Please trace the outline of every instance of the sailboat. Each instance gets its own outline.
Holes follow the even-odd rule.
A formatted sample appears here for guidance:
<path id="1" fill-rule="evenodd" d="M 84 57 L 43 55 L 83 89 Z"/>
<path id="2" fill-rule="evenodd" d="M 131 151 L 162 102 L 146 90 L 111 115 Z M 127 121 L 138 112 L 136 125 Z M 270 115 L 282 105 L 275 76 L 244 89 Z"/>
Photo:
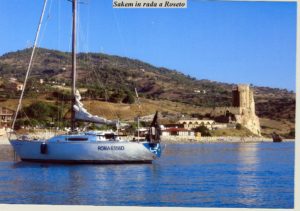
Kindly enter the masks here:
<path id="1" fill-rule="evenodd" d="M 81 121 L 112 125 L 120 125 L 120 121 L 113 121 L 91 114 L 85 109 L 80 101 L 81 97 L 79 92 L 76 88 L 76 26 L 77 0 L 72 0 L 73 23 L 72 32 L 72 85 L 71 120 L 71 132 L 61 135 L 57 135 L 48 139 L 33 139 L 25 135 L 20 136 L 14 139 L 9 137 L 10 143 L 21 160 L 26 161 L 42 162 L 61 163 L 150 163 L 161 155 L 162 151 L 160 140 L 160 127 L 158 121 L 158 112 L 155 113 L 153 120 L 149 128 L 148 135 L 144 141 L 136 142 L 125 140 L 119 137 L 114 133 L 101 131 L 92 131 L 78 132 L 76 129 L 76 122 Z M 22 91 L 12 127 L 14 129 L 14 123 L 16 119 L 23 95 Z M 46 0 L 44 6 L 39 25 L 37 30 L 39 31 L 45 9 Z M 27 79 L 31 64 L 31 60 L 26 74 L 25 83 Z M 31 57 L 32 59 L 38 35 L 38 31 Z"/>

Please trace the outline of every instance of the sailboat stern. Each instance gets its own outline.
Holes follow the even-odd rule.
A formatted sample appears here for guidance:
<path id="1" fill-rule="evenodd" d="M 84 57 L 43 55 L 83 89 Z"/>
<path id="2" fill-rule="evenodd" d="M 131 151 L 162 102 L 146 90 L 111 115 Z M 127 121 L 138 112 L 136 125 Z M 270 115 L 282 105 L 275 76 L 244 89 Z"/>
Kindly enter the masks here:
<path id="1" fill-rule="evenodd" d="M 155 158 L 159 158 L 161 156 L 162 152 L 162 148 L 160 143 L 143 143 L 144 147 L 148 149 L 149 151 L 155 155 Z"/>

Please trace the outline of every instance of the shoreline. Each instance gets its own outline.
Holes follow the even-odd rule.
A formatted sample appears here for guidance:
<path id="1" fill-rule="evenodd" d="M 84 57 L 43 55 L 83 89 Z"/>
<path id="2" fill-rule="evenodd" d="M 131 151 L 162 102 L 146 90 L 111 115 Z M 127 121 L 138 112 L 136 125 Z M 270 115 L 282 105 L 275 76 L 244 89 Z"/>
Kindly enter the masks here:
<path id="1" fill-rule="evenodd" d="M 240 144 L 261 143 L 273 143 L 273 140 L 262 137 L 247 137 L 243 138 L 239 137 L 202 137 L 199 139 L 189 139 L 181 137 L 163 137 L 161 141 L 162 144 L 215 144 L 213 143 L 220 144 Z M 6 134 L 1 136 L 0 137 L 0 162 L 3 161 L 13 161 L 17 158 L 15 158 L 13 149 L 9 142 L 9 141 Z M 295 142 L 295 139 L 284 139 L 283 142 Z M 133 138 L 133 137 L 128 136 L 128 139 Z"/>
<path id="2" fill-rule="evenodd" d="M 219 140 L 215 139 L 217 140 L 183 140 L 179 141 L 175 140 L 162 140 L 161 143 L 170 144 L 188 144 L 188 143 L 192 144 L 201 143 L 201 144 L 208 143 L 235 143 L 239 144 L 248 143 L 273 143 L 273 140 L 249 140 L 245 141 L 235 140 L 228 139 L 224 140 Z M 285 139 L 281 142 L 295 142 L 295 140 L 293 139 Z"/>
<path id="3" fill-rule="evenodd" d="M 232 137 L 228 136 L 220 137 L 216 136 L 208 137 L 193 138 L 183 137 L 162 136 L 161 138 L 161 142 L 164 143 L 179 143 L 177 144 L 184 143 L 252 143 L 269 142 L 273 142 L 274 141 L 270 138 L 262 137 L 236 137 L 232 136 Z M 0 136 L 0 145 L 10 145 L 7 135 L 8 134 L 4 134 Z M 283 139 L 283 142 L 295 142 L 295 139 Z M 132 140 L 134 136 L 127 136 L 126 140 Z M 48 133 L 46 137 L 43 138 L 47 138 L 46 139 L 55 134 L 52 134 Z M 35 134 L 29 134 L 32 135 L 37 135 Z"/>
<path id="4" fill-rule="evenodd" d="M 251 143 L 268 142 L 272 142 L 274 141 L 270 138 L 262 137 L 247 137 L 227 136 L 209 136 L 207 137 L 192 138 L 176 137 L 164 137 L 162 138 L 162 142 L 171 143 Z"/>

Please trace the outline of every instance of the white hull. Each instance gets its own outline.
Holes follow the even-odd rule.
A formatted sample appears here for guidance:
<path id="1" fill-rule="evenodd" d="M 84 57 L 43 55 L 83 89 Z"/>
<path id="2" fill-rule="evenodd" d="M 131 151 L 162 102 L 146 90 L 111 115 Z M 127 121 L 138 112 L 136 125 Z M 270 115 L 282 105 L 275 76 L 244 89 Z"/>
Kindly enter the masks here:
<path id="1" fill-rule="evenodd" d="M 71 142 L 69 141 L 53 142 L 38 140 L 39 141 L 17 140 L 11 140 L 10 142 L 19 157 L 24 161 L 52 162 L 67 163 L 151 163 L 160 153 L 160 145 L 151 146 L 148 142 L 142 142 L 138 143 L 132 142 L 103 141 L 95 142 Z M 42 152 L 42 145 L 46 145 L 46 151 Z M 154 150 L 158 150 L 158 152 Z"/>

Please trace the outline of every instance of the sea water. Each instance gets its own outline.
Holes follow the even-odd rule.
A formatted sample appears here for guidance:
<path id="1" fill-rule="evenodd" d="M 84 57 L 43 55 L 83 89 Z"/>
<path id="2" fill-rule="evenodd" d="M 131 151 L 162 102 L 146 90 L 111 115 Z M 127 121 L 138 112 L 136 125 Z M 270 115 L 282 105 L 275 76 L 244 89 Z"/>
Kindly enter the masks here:
<path id="1" fill-rule="evenodd" d="M 162 157 L 151 164 L 107 165 L 66 165 L 19 162 L 8 160 L 0 162 L 0 204 L 34 204 L 69 205 L 132 206 L 222 207 L 269 208 L 294 208 L 294 142 L 284 142 L 282 143 L 227 143 L 183 144 L 167 144 Z"/>

